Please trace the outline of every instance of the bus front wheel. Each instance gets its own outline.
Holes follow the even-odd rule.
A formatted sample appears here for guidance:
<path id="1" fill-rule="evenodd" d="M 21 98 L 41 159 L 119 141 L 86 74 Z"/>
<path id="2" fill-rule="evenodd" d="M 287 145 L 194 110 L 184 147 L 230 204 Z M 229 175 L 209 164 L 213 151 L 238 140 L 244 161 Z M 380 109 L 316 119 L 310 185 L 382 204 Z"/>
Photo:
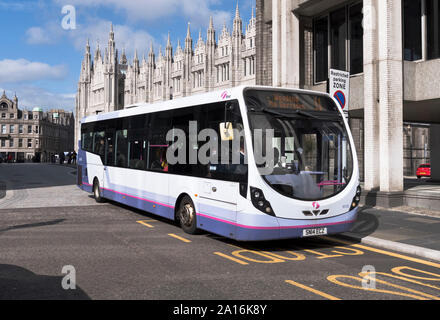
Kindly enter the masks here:
<path id="1" fill-rule="evenodd" d="M 196 211 L 193 203 L 189 196 L 184 196 L 180 202 L 179 208 L 177 213 L 177 217 L 183 231 L 189 234 L 193 235 L 198 233 Z"/>
<path id="2" fill-rule="evenodd" d="M 93 192 L 95 200 L 98 203 L 103 203 L 104 201 L 103 197 L 102 199 L 101 190 L 99 184 L 99 182 L 96 178 L 94 181 L 93 188 Z"/>

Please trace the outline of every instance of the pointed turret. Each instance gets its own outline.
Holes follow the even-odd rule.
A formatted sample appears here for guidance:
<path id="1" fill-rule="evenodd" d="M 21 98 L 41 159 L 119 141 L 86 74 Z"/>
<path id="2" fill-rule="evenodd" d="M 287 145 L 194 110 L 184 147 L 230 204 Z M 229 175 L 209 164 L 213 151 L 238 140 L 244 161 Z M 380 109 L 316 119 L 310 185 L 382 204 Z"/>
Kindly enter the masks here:
<path id="1" fill-rule="evenodd" d="M 109 39 L 114 41 L 114 36 L 113 23 L 111 23 L 109 37 Z"/>
<path id="2" fill-rule="evenodd" d="M 126 55 L 125 48 L 123 48 L 121 57 L 120 64 L 125 65 L 128 63 L 128 60 Z"/>
<path id="3" fill-rule="evenodd" d="M 202 32 L 200 28 L 199 33 L 199 35 L 197 43 L 197 47 L 203 46 L 204 44 L 204 42 L 202 36 Z"/>
<path id="4" fill-rule="evenodd" d="M 207 45 L 210 46 L 215 46 L 216 42 L 215 35 L 215 31 L 213 21 L 213 19 L 211 15 L 210 20 L 209 27 L 207 31 Z"/>
<path id="5" fill-rule="evenodd" d="M 98 60 L 102 60 L 102 53 L 101 55 L 99 40 L 98 40 L 97 44 L 97 48 L 95 52 L 95 56 L 94 58 L 95 62 Z"/>
<path id="6" fill-rule="evenodd" d="M 139 65 L 138 52 L 136 48 L 135 50 L 133 62 L 133 67 L 135 72 L 138 72 L 139 70 Z"/>
<path id="7" fill-rule="evenodd" d="M 172 57 L 173 53 L 172 55 L 173 50 L 170 37 L 170 33 L 168 31 L 168 36 L 166 48 L 166 58 L 168 59 L 172 59 Z"/>
<path id="8" fill-rule="evenodd" d="M 187 35 L 185 41 L 185 53 L 190 54 L 192 54 L 192 50 L 193 42 L 191 36 L 190 28 L 190 24 L 188 21 Z"/>
<path id="9" fill-rule="evenodd" d="M 116 53 L 115 38 L 113 28 L 113 24 L 111 23 L 109 36 L 108 49 L 108 54 L 107 52 L 108 58 L 107 58 L 108 63 L 116 63 Z"/>
<path id="10" fill-rule="evenodd" d="M 151 42 L 150 46 L 150 50 L 148 56 L 148 63 L 150 66 L 154 65 L 155 61 L 155 55 L 153 46 L 153 42 Z"/>
<path id="11" fill-rule="evenodd" d="M 86 48 L 86 54 L 90 54 L 90 45 L 89 38 L 87 39 Z"/>
<path id="12" fill-rule="evenodd" d="M 82 64 L 81 77 L 81 81 L 90 81 L 92 60 L 91 61 L 90 44 L 89 39 L 87 39 L 87 40 L 84 57 Z"/>
<path id="13" fill-rule="evenodd" d="M 242 24 L 242 20 L 240 16 L 239 8 L 239 4 L 237 0 L 236 12 L 233 24 L 233 36 L 236 37 L 242 36 L 242 32 L 243 32 L 242 28 L 243 28 Z"/>

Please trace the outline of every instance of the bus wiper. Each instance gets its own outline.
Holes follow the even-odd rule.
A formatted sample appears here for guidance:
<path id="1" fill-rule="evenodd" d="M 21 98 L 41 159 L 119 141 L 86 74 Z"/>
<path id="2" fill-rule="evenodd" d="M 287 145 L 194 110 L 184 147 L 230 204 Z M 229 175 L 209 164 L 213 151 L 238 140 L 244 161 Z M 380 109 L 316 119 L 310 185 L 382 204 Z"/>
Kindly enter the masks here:
<path id="1" fill-rule="evenodd" d="M 301 110 L 296 110 L 296 114 L 297 114 L 311 118 L 318 120 L 323 120 L 323 119 L 313 115 L 305 111 Z"/>
<path id="2" fill-rule="evenodd" d="M 291 114 L 282 113 L 277 111 L 265 108 L 261 108 L 261 112 L 268 113 L 276 116 L 288 118 L 298 118 L 298 116 L 303 117 L 314 119 L 320 121 L 339 121 L 343 122 L 341 118 L 336 116 L 332 117 L 331 116 L 330 118 L 328 114 L 323 114 L 322 118 L 321 116 L 316 116 L 308 112 L 301 110 L 295 110 L 295 113 Z"/>
<path id="3" fill-rule="evenodd" d="M 297 115 L 298 115 L 302 116 L 300 114 L 286 114 L 282 113 L 272 110 L 266 108 L 262 108 L 261 111 L 262 112 L 271 114 L 277 116 L 289 118 L 297 118 Z"/>

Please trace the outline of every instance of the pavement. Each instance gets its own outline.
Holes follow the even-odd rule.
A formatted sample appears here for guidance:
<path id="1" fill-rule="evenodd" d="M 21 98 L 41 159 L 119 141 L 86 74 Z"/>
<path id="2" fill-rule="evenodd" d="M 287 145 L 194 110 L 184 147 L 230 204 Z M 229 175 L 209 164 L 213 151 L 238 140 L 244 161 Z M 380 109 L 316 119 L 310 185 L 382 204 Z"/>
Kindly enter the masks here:
<path id="1" fill-rule="evenodd" d="M 351 232 L 343 234 L 352 240 L 382 248 L 433 260 L 440 261 L 440 211 L 431 211 L 407 207 L 402 207 L 386 210 L 379 208 L 362 207 L 357 221 Z"/>

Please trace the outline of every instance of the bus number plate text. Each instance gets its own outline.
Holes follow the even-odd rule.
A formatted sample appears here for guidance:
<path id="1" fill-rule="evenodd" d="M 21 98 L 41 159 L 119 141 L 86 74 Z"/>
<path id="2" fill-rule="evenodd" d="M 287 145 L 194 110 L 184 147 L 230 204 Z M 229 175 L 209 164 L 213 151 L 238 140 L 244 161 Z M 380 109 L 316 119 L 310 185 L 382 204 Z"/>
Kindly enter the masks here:
<path id="1" fill-rule="evenodd" d="M 304 229 L 303 232 L 303 237 L 320 236 L 329 234 L 328 233 L 327 228 L 316 228 L 312 229 Z"/>

